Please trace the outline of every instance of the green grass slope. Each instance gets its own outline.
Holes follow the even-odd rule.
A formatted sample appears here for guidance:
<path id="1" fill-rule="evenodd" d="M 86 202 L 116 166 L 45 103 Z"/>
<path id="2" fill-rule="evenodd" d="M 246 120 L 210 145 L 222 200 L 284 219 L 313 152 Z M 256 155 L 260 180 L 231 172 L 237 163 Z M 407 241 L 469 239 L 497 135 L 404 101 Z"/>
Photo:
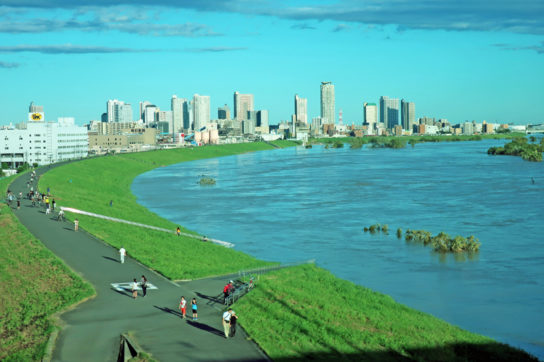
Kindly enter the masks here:
<path id="1" fill-rule="evenodd" d="M 364 360 L 383 361 L 408 360 L 431 361 L 521 361 L 536 360 L 523 351 L 496 342 L 486 337 L 465 331 L 430 315 L 414 310 L 396 302 L 390 297 L 338 278 L 329 272 L 313 265 L 304 265 L 277 271 L 261 276 L 256 288 L 232 307 L 239 314 L 240 322 L 248 333 L 273 360 Z"/>
<path id="2" fill-rule="evenodd" d="M 162 218 L 138 204 L 130 189 L 133 179 L 140 174 L 155 168 L 186 161 L 244 153 L 252 151 L 269 150 L 274 148 L 264 143 L 251 143 L 166 150 L 110 156 L 95 158 L 69 164 L 51 170 L 41 177 L 39 186 L 42 193 L 49 188 L 59 206 L 68 206 L 95 213 L 174 230 L 178 225 Z M 77 217 L 82 228 L 117 248 L 124 246 L 130 256 L 172 279 L 190 279 L 207 276 L 231 273 L 244 269 L 260 267 L 271 263 L 261 261 L 241 252 L 190 238 L 94 218 L 68 213 L 68 218 L 73 219 Z M 293 144 L 285 141 L 275 143 L 282 146 L 289 146 Z M 109 206 L 109 200 L 113 200 L 113 207 Z"/>
<path id="3" fill-rule="evenodd" d="M 93 294 L 93 288 L 73 272 L 28 232 L 19 222 L 8 206 L 2 203 L 0 209 L 0 361 L 16 361 L 39 360 L 43 355 L 46 343 L 54 327 L 49 317 L 53 314 Z M 0 180 L 0 190 L 3 198 L 9 183 L 14 179 L 11 177 Z"/>

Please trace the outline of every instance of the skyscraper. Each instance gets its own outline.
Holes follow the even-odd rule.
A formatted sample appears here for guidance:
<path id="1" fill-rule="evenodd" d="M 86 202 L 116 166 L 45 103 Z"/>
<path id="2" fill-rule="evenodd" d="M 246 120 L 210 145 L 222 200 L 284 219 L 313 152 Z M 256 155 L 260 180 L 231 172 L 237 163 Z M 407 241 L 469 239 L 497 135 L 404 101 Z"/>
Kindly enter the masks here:
<path id="1" fill-rule="evenodd" d="M 308 119 L 307 114 L 307 98 L 301 98 L 297 96 L 299 95 L 295 95 L 295 113 L 296 119 L 297 121 L 307 123 Z"/>
<path id="2" fill-rule="evenodd" d="M 403 99 L 401 101 L 401 116 L 402 128 L 405 130 L 412 130 L 415 120 L 415 103 L 413 102 L 408 102 Z"/>
<path id="3" fill-rule="evenodd" d="M 257 116 L 257 125 L 261 128 L 263 132 L 268 133 L 269 125 L 269 117 L 268 110 L 259 110 Z"/>
<path id="4" fill-rule="evenodd" d="M 330 82 L 321 82 L 321 114 L 322 124 L 335 124 L 335 96 L 334 85 Z"/>
<path id="5" fill-rule="evenodd" d="M 399 99 L 390 99 L 386 96 L 382 96 L 380 99 L 380 122 L 383 123 L 386 129 L 392 129 L 399 124 Z"/>
<path id="6" fill-rule="evenodd" d="M 172 117 L 173 118 L 172 125 L 172 133 L 179 133 L 184 127 L 185 121 L 185 117 L 188 117 L 188 108 L 187 99 L 183 98 L 179 98 L 174 94 L 171 99 L 171 103 Z"/>
<path id="7" fill-rule="evenodd" d="M 248 115 L 248 111 L 254 111 L 254 98 L 253 94 L 241 94 L 238 92 L 234 92 L 234 118 L 237 120 L 246 120 Z"/>
<path id="8" fill-rule="evenodd" d="M 364 108 L 364 123 L 369 126 L 368 127 L 369 130 L 372 131 L 376 128 L 377 118 L 377 105 L 374 103 L 366 103 L 366 102 L 363 104 Z"/>
<path id="9" fill-rule="evenodd" d="M 210 96 L 203 96 L 196 94 L 193 97 L 193 129 L 196 131 L 200 130 L 203 127 L 207 125 L 210 121 Z"/>
<path id="10" fill-rule="evenodd" d="M 133 122 L 132 115 L 132 108 L 130 104 L 125 102 L 116 99 L 112 100 L 107 100 L 107 122 Z"/>
<path id="11" fill-rule="evenodd" d="M 145 109 L 147 105 L 151 105 L 152 104 L 148 101 L 142 101 L 144 102 L 139 102 L 139 114 L 140 120 L 145 121 Z"/>

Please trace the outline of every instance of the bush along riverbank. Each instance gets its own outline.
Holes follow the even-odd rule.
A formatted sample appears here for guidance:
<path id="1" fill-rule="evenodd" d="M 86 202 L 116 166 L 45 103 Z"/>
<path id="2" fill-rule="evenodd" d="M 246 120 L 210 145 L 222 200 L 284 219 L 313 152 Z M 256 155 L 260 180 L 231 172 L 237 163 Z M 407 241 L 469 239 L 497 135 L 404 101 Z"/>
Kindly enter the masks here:
<path id="1" fill-rule="evenodd" d="M 413 147 L 419 143 L 453 142 L 472 141 L 480 141 L 486 139 L 513 139 L 524 138 L 526 134 L 520 133 L 502 133 L 498 134 L 466 135 L 423 135 L 401 136 L 375 136 L 353 137 L 325 138 L 311 138 L 309 143 L 314 144 L 320 143 L 325 145 L 326 148 L 342 148 L 338 144 L 348 143 L 351 149 L 358 149 L 367 144 L 374 148 L 389 148 L 398 149 L 405 148 L 408 143 Z"/>
<path id="2" fill-rule="evenodd" d="M 259 346 L 275 361 L 312 359 L 321 360 L 339 359 L 346 360 L 486 360 L 523 361 L 534 360 L 527 353 L 496 342 L 486 337 L 462 330 L 432 316 L 413 310 L 395 302 L 392 298 L 336 277 L 326 270 L 310 265 L 288 268 L 262 275 L 254 290 L 235 304 L 234 308 L 240 316 L 239 322 Z M 97 213 L 163 227 L 176 228 L 173 224 L 139 205 L 130 191 L 130 184 L 137 175 L 159 166 L 191 160 L 261 150 L 272 149 L 268 144 L 255 144 L 216 146 L 182 150 L 158 151 L 105 157 L 78 162 L 54 169 L 43 176 L 40 183 L 40 189 L 51 188 L 52 192 L 61 196 L 58 204 L 79 208 Z M 80 217 L 80 226 L 117 247 L 122 242 L 126 249 L 145 264 L 174 279 L 213 275 L 270 264 L 233 250 L 190 239 L 150 232 L 130 226 L 109 225 L 106 221 Z M 133 234 L 139 237 L 127 239 Z"/>
<path id="3" fill-rule="evenodd" d="M 487 153 L 491 155 L 505 155 L 516 156 L 520 157 L 524 160 L 534 162 L 541 162 L 543 158 L 544 146 L 544 138 L 541 139 L 540 144 L 534 143 L 529 143 L 527 138 L 517 138 L 508 143 L 503 146 L 505 147 L 492 147 L 488 149 Z M 533 136 L 531 141 L 535 142 L 536 140 Z"/>
<path id="4" fill-rule="evenodd" d="M 42 359 L 49 336 L 56 328 L 50 318 L 53 314 L 94 294 L 92 286 L 83 280 L 71 270 L 39 241 L 34 238 L 18 220 L 6 204 L 0 203 L 0 278 L 0 361 L 34 361 Z M 0 180 L 0 190 L 3 198 L 6 193 L 7 187 L 15 178 L 11 177 Z"/>

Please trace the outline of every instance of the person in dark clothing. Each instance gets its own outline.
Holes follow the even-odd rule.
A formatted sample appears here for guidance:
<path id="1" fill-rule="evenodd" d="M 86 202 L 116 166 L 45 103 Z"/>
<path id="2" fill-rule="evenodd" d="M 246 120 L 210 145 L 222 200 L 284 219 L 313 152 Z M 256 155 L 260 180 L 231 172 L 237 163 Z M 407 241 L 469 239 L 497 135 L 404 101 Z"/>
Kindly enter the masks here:
<path id="1" fill-rule="evenodd" d="M 229 335 L 230 337 L 234 337 L 236 332 L 237 316 L 234 311 L 232 311 L 230 321 L 230 331 Z"/>
<path id="2" fill-rule="evenodd" d="M 145 276 L 143 275 L 142 274 L 140 284 L 142 289 L 143 295 L 144 298 L 146 296 L 147 284 L 147 280 Z"/>

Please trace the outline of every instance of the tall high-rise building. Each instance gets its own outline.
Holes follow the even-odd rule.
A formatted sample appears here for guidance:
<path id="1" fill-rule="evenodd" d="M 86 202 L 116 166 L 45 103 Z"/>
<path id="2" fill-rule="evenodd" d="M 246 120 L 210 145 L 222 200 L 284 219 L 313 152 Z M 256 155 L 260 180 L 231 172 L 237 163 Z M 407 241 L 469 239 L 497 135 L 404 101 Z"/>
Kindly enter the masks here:
<path id="1" fill-rule="evenodd" d="M 259 110 L 257 114 L 257 125 L 263 129 L 268 129 L 269 127 L 269 115 L 268 110 Z"/>
<path id="2" fill-rule="evenodd" d="M 363 105 L 364 109 L 364 123 L 369 126 L 368 127 L 369 130 L 373 130 L 376 128 L 377 118 L 377 105 L 374 103 L 366 103 L 366 101 Z"/>
<path id="3" fill-rule="evenodd" d="M 157 119 L 156 114 L 158 112 L 159 108 L 152 104 L 149 104 L 145 106 L 143 120 L 146 125 L 150 125 L 152 123 L 156 122 Z"/>
<path id="4" fill-rule="evenodd" d="M 320 90 L 321 90 L 321 118 L 323 124 L 335 124 L 335 96 L 334 85 L 330 82 L 322 82 Z"/>
<path id="5" fill-rule="evenodd" d="M 401 101 L 401 118 L 402 128 L 405 130 L 412 130 L 415 120 L 415 103 L 413 102 L 408 102 L 403 99 Z"/>
<path id="6" fill-rule="evenodd" d="M 230 110 L 230 109 L 226 103 L 223 107 L 219 107 L 218 110 L 218 119 L 222 119 L 229 120 L 231 119 Z"/>
<path id="7" fill-rule="evenodd" d="M 151 105 L 152 104 L 148 101 L 142 101 L 144 102 L 139 102 L 139 114 L 140 120 L 145 121 L 145 108 L 149 105 Z"/>
<path id="8" fill-rule="evenodd" d="M 107 100 L 107 122 L 122 122 L 120 123 L 128 122 L 133 122 L 132 115 L 132 108 L 130 104 L 125 102 L 116 99 L 112 100 Z"/>
<path id="9" fill-rule="evenodd" d="M 207 125 L 210 121 L 210 96 L 203 96 L 196 94 L 193 97 L 193 129 L 196 131 L 200 130 L 203 127 Z"/>
<path id="10" fill-rule="evenodd" d="M 234 92 L 234 118 L 237 120 L 247 120 L 248 111 L 254 111 L 254 98 L 253 94 L 241 94 L 238 92 Z"/>
<path id="11" fill-rule="evenodd" d="M 188 108 L 187 99 L 183 98 L 179 98 L 174 94 L 171 99 L 172 123 L 172 128 L 171 130 L 173 134 L 181 132 L 184 127 L 185 122 L 185 118 L 188 117 Z"/>
<path id="12" fill-rule="evenodd" d="M 391 99 L 386 96 L 382 96 L 380 99 L 380 122 L 383 123 L 386 129 L 392 129 L 399 124 L 399 99 Z"/>
<path id="13" fill-rule="evenodd" d="M 307 109 L 307 98 L 301 98 L 297 95 L 295 95 L 295 113 L 296 119 L 297 121 L 306 123 L 308 122 Z"/>

